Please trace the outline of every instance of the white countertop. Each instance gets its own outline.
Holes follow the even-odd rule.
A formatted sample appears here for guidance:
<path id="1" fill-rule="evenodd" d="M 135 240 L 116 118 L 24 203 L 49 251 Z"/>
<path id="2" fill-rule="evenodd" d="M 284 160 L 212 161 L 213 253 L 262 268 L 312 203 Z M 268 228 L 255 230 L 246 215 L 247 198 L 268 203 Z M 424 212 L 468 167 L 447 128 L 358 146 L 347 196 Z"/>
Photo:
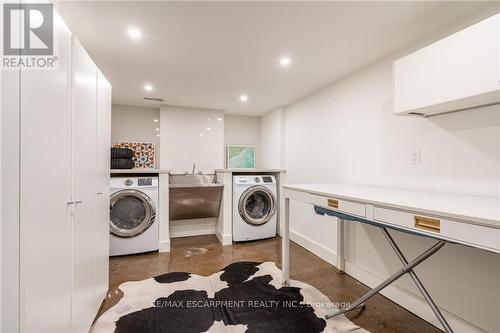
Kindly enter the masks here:
<path id="1" fill-rule="evenodd" d="M 491 227 L 500 228 L 500 198 L 451 194 L 410 190 L 403 190 L 387 188 L 358 185 L 340 184 L 299 184 L 295 185 L 283 185 L 284 188 L 323 196 L 362 202 L 375 205 L 419 212 L 423 214 L 436 215 L 471 223 L 486 225 Z"/>
<path id="2" fill-rule="evenodd" d="M 163 169 L 143 168 L 135 168 L 133 169 L 111 169 L 110 172 L 112 174 L 162 174 L 169 173 L 169 170 Z"/>
<path id="3" fill-rule="evenodd" d="M 282 172 L 286 172 L 286 170 L 284 169 L 254 169 L 233 168 L 229 169 L 216 169 L 215 172 L 226 173 L 254 173 L 259 172 L 257 173 L 266 172 L 275 173 Z"/>
<path id="4" fill-rule="evenodd" d="M 129 174 L 140 173 L 145 174 L 149 173 L 154 174 L 163 174 L 170 173 L 170 170 L 164 169 L 140 168 L 136 168 L 132 169 L 111 169 L 110 172 L 112 174 Z M 215 172 L 224 173 L 258 173 L 267 172 L 272 173 L 285 172 L 285 169 L 216 169 Z"/>

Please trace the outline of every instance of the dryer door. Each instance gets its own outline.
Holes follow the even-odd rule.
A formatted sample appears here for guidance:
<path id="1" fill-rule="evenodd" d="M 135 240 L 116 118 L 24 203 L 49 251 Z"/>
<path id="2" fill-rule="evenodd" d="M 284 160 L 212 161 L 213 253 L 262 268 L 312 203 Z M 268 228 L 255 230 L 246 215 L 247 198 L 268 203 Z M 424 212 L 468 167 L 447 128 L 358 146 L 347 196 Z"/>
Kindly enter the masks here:
<path id="1" fill-rule="evenodd" d="M 266 186 L 252 186 L 243 192 L 240 198 L 238 207 L 240 216 L 248 224 L 256 226 L 265 224 L 273 217 L 276 212 L 276 197 Z"/>
<path id="2" fill-rule="evenodd" d="M 119 237 L 134 237 L 139 235 L 148 229 L 155 220 L 156 212 L 154 204 L 150 197 L 144 193 L 137 190 L 128 189 L 116 192 L 111 195 L 110 202 L 110 233 Z"/>

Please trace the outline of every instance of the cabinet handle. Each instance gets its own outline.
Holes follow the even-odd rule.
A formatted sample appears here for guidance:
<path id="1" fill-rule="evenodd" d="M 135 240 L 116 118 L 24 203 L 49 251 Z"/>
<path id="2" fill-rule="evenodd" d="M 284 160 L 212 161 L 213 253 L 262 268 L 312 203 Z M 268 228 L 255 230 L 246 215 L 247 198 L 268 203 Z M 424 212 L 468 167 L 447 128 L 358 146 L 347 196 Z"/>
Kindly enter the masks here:
<path id="1" fill-rule="evenodd" d="M 440 233 L 440 220 L 424 217 L 418 216 L 414 216 L 414 222 L 415 222 L 414 226 L 419 229 L 432 232 Z"/>
<path id="2" fill-rule="evenodd" d="M 79 204 L 83 202 L 82 200 L 77 200 L 75 201 L 69 201 L 65 203 L 68 205 Z"/>
<path id="3" fill-rule="evenodd" d="M 338 200 L 334 199 L 328 199 L 327 202 L 328 207 L 330 207 L 338 209 Z"/>
<path id="4" fill-rule="evenodd" d="M 97 195 L 102 195 L 104 193 L 102 192 L 97 192 Z"/>

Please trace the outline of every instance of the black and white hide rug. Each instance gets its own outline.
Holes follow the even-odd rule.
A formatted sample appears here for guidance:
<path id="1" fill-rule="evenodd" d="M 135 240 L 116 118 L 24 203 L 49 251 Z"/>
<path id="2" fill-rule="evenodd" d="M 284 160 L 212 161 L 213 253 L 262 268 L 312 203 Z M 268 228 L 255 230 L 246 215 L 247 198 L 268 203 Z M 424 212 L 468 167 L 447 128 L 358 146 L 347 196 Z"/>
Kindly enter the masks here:
<path id="1" fill-rule="evenodd" d="M 261 333 L 286 332 L 306 333 L 327 332 L 368 332 L 355 325 L 343 315 L 327 320 L 323 319 L 325 315 L 336 310 L 336 305 L 314 287 L 292 279 L 290 287 L 281 287 L 281 272 L 273 262 L 258 263 L 254 262 L 237 262 L 208 277 L 179 272 L 168 273 L 152 278 L 140 281 L 123 283 L 120 288 L 124 294 L 123 298 L 98 319 L 92 329 L 93 333 L 109 332 L 126 333 L 156 332 L 181 333 L 214 332 L 238 332 Z"/>

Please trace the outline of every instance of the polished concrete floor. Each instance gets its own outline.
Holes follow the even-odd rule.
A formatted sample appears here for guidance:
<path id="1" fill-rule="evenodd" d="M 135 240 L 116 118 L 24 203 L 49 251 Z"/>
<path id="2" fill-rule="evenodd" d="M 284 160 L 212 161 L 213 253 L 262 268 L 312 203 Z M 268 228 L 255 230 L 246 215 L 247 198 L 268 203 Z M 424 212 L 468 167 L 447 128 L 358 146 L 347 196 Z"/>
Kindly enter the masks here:
<path id="1" fill-rule="evenodd" d="M 232 262 L 241 261 L 274 261 L 281 268 L 281 238 L 223 246 L 218 241 L 213 235 L 172 239 L 171 253 L 156 253 L 110 258 L 110 287 L 107 298 L 100 309 L 101 313 L 117 303 L 122 296 L 119 285 L 124 282 L 149 278 L 163 273 L 175 271 L 189 272 L 205 276 L 213 274 Z M 291 260 L 290 274 L 293 279 L 305 282 L 317 288 L 334 302 L 351 302 L 366 292 L 369 288 L 346 274 L 340 275 L 336 273 L 336 268 L 298 245 L 292 242 L 290 248 Z M 442 332 L 440 330 L 379 294 L 366 302 L 367 308 L 363 310 L 356 310 L 346 316 L 358 325 L 372 332 L 397 333 L 413 332 L 418 333 Z"/>

